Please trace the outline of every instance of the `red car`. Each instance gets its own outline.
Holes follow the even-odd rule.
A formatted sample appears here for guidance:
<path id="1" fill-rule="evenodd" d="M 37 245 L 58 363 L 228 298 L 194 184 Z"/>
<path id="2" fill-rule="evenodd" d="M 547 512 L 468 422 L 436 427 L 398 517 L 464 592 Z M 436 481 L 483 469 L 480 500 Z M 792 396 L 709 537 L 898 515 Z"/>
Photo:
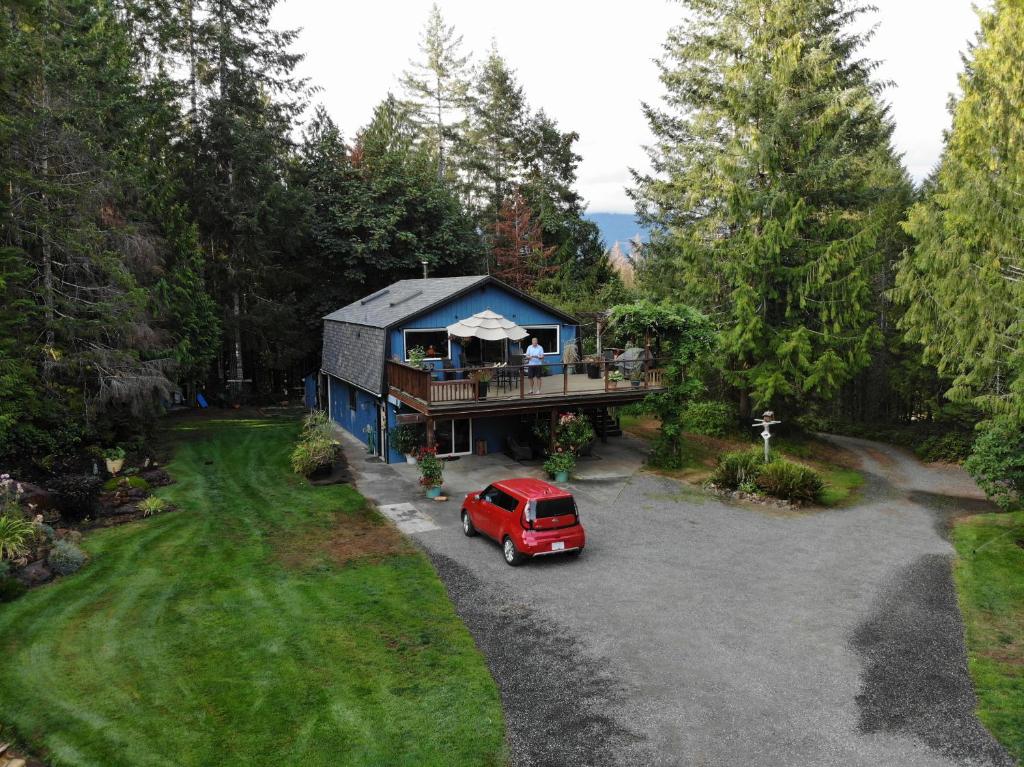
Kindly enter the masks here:
<path id="1" fill-rule="evenodd" d="M 522 478 L 495 482 L 482 491 L 467 494 L 461 512 L 463 531 L 467 537 L 481 533 L 500 543 L 507 563 L 512 566 L 520 565 L 527 557 L 566 553 L 581 554 L 585 545 L 585 534 L 573 496 L 568 492 L 541 480 Z"/>

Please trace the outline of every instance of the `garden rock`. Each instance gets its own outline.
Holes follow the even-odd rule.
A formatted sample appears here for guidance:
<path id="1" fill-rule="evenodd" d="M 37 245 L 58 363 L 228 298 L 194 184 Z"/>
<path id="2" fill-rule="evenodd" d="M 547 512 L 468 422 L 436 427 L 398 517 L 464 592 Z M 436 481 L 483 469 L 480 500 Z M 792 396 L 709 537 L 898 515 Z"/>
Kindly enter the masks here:
<path id="1" fill-rule="evenodd" d="M 43 487 L 27 482 L 19 482 L 22 492 L 19 500 L 24 505 L 31 506 L 40 511 L 52 509 L 54 506 L 54 501 L 51 493 Z"/>
<path id="2" fill-rule="evenodd" d="M 158 487 L 172 484 L 173 481 L 170 475 L 162 469 L 154 468 L 149 470 L 141 472 L 139 476 L 147 482 L 152 487 Z"/>
<path id="3" fill-rule="evenodd" d="M 38 560 L 29 564 L 14 575 L 27 586 L 32 587 L 46 583 L 53 579 L 53 574 L 44 560 Z"/>

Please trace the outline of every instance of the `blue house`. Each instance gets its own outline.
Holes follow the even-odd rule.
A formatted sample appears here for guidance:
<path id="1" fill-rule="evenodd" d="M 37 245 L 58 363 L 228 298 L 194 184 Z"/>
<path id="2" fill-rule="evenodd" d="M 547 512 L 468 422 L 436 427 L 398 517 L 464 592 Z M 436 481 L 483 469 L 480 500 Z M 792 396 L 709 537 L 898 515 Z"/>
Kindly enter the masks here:
<path id="1" fill-rule="evenodd" d="M 643 381 L 623 384 L 608 375 L 608 367 L 582 364 L 578 349 L 579 322 L 575 318 L 488 275 L 399 281 L 324 317 L 321 381 L 322 401 L 334 421 L 367 444 L 370 450 L 390 463 L 406 459 L 389 445 L 389 431 L 398 424 L 418 424 L 425 443 L 437 446 L 440 455 L 466 455 L 476 451 L 501 451 L 511 436 L 522 434 L 537 417 L 552 417 L 571 409 L 591 411 L 640 399 L 661 383 L 660 371 L 646 370 Z M 452 337 L 446 328 L 488 309 L 527 331 L 524 341 Z M 532 395 L 522 366 L 522 354 L 531 337 L 536 337 L 545 351 L 541 392 Z M 425 359 L 410 359 L 412 350 L 421 351 Z"/>

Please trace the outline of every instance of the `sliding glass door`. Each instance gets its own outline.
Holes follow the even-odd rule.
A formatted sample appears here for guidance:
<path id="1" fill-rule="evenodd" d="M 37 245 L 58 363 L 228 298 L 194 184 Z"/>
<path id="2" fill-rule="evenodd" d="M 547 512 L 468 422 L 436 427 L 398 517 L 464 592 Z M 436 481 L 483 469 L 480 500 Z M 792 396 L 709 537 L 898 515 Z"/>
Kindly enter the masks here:
<path id="1" fill-rule="evenodd" d="M 439 456 L 466 455 L 472 452 L 472 419 L 464 418 L 462 419 L 448 419 L 435 421 L 435 438 Z"/>

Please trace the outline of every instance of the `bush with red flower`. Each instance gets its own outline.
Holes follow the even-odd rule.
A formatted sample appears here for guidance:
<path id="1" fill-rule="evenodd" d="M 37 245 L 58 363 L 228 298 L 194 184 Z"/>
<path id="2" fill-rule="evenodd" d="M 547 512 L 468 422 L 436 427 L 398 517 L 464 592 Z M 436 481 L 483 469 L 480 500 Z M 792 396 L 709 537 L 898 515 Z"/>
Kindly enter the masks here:
<path id="1" fill-rule="evenodd" d="M 417 452 L 417 463 L 420 474 L 419 484 L 426 488 L 440 487 L 443 483 L 444 462 L 437 455 L 437 447 L 421 447 Z"/>
<path id="2" fill-rule="evenodd" d="M 555 443 L 557 452 L 566 452 L 578 457 L 583 449 L 595 439 L 595 432 L 588 417 L 580 413 L 564 413 L 559 416 Z"/>

